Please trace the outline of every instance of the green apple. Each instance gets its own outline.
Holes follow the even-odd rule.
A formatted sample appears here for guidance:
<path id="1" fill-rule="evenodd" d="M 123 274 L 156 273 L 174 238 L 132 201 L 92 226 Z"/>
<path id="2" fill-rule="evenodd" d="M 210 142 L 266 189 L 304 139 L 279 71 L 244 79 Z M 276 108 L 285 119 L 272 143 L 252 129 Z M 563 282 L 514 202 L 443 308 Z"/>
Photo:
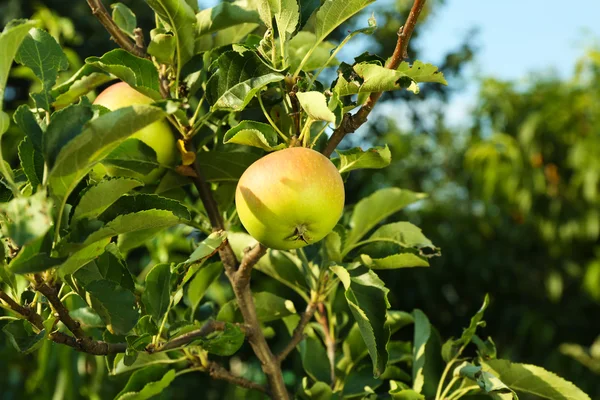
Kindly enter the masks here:
<path id="1" fill-rule="evenodd" d="M 129 137 L 140 140 L 153 149 L 156 153 L 158 163 L 165 166 L 172 166 L 175 164 L 177 153 L 175 138 L 167 122 L 163 121 L 157 121 L 143 128 Z M 100 93 L 95 100 L 93 104 L 101 105 L 111 110 L 115 110 L 121 108 L 133 105 L 144 105 L 153 103 L 152 99 L 137 91 L 124 82 L 119 82 L 109 87 Z M 122 176 L 129 176 L 137 178 L 147 184 L 152 183 L 159 179 L 163 174 L 165 169 L 160 167 L 145 175 L 129 170 L 109 165 L 96 164 L 92 172 L 97 175 Z"/>
<path id="2" fill-rule="evenodd" d="M 342 215 L 345 197 L 344 185 L 338 170 L 328 158 L 313 150 L 301 147 L 295 147 L 274 152 L 256 161 L 242 175 L 237 186 L 235 198 L 237 211 L 242 224 L 253 237 L 267 247 L 283 250 L 303 247 L 318 241 L 325 237 L 335 226 Z"/>

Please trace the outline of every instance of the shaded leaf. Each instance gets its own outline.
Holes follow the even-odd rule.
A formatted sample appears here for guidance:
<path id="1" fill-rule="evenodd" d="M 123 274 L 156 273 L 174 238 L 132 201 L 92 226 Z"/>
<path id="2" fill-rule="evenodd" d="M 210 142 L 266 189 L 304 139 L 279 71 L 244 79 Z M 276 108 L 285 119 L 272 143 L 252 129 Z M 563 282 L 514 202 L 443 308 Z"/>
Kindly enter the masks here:
<path id="1" fill-rule="evenodd" d="M 378 378 L 385 370 L 388 359 L 388 353 L 386 347 L 390 337 L 390 330 L 386 323 L 386 310 L 390 307 L 387 297 L 389 290 L 372 270 L 356 269 L 350 271 L 340 266 L 334 266 L 329 268 L 339 277 L 345 288 L 345 297 L 352 313 L 357 323 L 370 355 L 373 363 L 373 375 Z"/>
<path id="2" fill-rule="evenodd" d="M 427 361 L 426 356 L 426 346 L 431 334 L 431 325 L 426 315 L 420 310 L 413 311 L 415 328 L 414 332 L 413 365 L 412 372 L 413 384 L 413 388 L 417 393 L 421 393 L 425 384 L 425 365 Z"/>
<path id="3" fill-rule="evenodd" d="M 43 131 L 36 119 L 34 114 L 27 104 L 23 104 L 17 108 L 13 115 L 14 121 L 25 134 L 31 142 L 36 151 L 42 152 Z"/>
<path id="4" fill-rule="evenodd" d="M 170 283 L 171 273 L 169 264 L 156 264 L 146 276 L 146 287 L 142 297 L 145 306 L 148 312 L 153 318 L 156 323 L 160 323 L 164 314 L 166 313 L 169 307 L 171 294 Z"/>
<path id="5" fill-rule="evenodd" d="M 137 26 L 137 19 L 135 15 L 132 10 L 122 3 L 114 3 L 110 5 L 112 12 L 112 19 L 121 30 L 133 38 L 134 36 L 134 30 Z"/>
<path id="6" fill-rule="evenodd" d="M 12 199 L 10 202 L 3 204 L 0 210 L 0 219 L 2 222 L 2 233 L 13 240 L 16 245 L 20 247 L 30 243 L 46 234 L 53 224 L 51 212 L 53 204 L 52 200 L 46 197 L 46 191 L 39 191 L 29 197 L 21 197 Z"/>
<path id="7" fill-rule="evenodd" d="M 48 33 L 40 29 L 33 28 L 24 39 L 15 57 L 15 61 L 31 69 L 42 83 L 42 89 L 40 93 L 34 93 L 30 95 L 38 107 L 50 112 L 50 106 L 54 99 L 52 95 L 51 90 L 55 83 L 59 72 L 67 69 L 69 65 L 67 58 L 61 47 L 54 38 Z"/>
<path id="8" fill-rule="evenodd" d="M 330 364 L 324 344 L 321 341 L 314 332 L 312 334 L 308 334 L 298 345 L 303 367 L 307 374 L 316 381 L 321 381 L 327 384 L 331 384 L 331 373 Z"/>
<path id="9" fill-rule="evenodd" d="M 187 291 L 187 295 L 192 309 L 192 315 L 194 312 L 200 303 L 208 288 L 221 274 L 223 270 L 223 265 L 219 262 L 215 262 L 202 267 L 196 273 L 190 283 Z"/>
<path id="10" fill-rule="evenodd" d="M 20 319 L 9 322 L 3 326 L 2 330 L 6 334 L 17 351 L 24 353 L 29 353 L 36 350 L 41 345 L 45 335 L 45 330 L 40 331 L 39 333 L 35 333 L 33 325 L 25 320 Z"/>
<path id="11" fill-rule="evenodd" d="M 209 34 L 228 28 L 246 23 L 259 23 L 260 19 L 258 13 L 255 9 L 250 8 L 248 2 L 242 1 L 235 1 L 231 3 L 221 3 L 212 8 L 205 9 L 196 14 L 196 31 L 198 36 Z"/>
<path id="12" fill-rule="evenodd" d="M 216 63 L 218 69 L 207 83 L 207 96 L 213 110 L 239 111 L 243 110 L 258 91 L 265 86 L 270 83 L 281 81 L 285 76 L 272 70 L 262 62 L 256 53 L 249 51 L 245 51 L 241 54 L 235 51 L 229 51 L 222 54 L 218 59 Z"/>
<path id="13" fill-rule="evenodd" d="M 345 250 L 354 244 L 380 222 L 408 205 L 427 197 L 423 194 L 397 188 L 382 189 L 359 201 L 355 207 L 350 220 L 350 228 L 344 244 Z"/>
<path id="14" fill-rule="evenodd" d="M 208 182 L 237 182 L 245 170 L 253 163 L 261 157 L 253 153 L 237 152 L 225 152 L 212 151 L 208 152 L 201 152 L 197 154 L 197 161 Z"/>
<path id="15" fill-rule="evenodd" d="M 217 252 L 227 238 L 227 233 L 223 231 L 211 233 L 207 238 L 200 242 L 194 251 L 190 256 L 186 262 L 187 263 L 193 263 L 201 261 L 209 257 Z"/>
<path id="16" fill-rule="evenodd" d="M 305 31 L 300 31 L 288 42 L 289 62 L 290 68 L 293 72 L 298 68 L 309 50 L 316 44 L 316 37 L 314 33 Z M 302 66 L 302 71 L 312 71 L 320 68 L 324 65 L 328 67 L 337 65 L 338 61 L 334 58 L 326 65 L 331 56 L 331 52 L 336 46 L 330 42 L 324 40 L 314 48 L 308 59 L 305 60 Z"/>
<path id="17" fill-rule="evenodd" d="M 289 315 L 296 314 L 296 311 L 292 302 L 269 292 L 258 292 L 253 294 L 258 320 L 261 322 L 268 322 L 280 319 Z M 230 322 L 242 322 L 242 317 L 236 300 L 231 300 L 221 308 L 216 319 L 221 321 Z"/>
<path id="18" fill-rule="evenodd" d="M 122 143 L 102 160 L 103 165 L 110 165 L 127 170 L 136 172 L 143 175 L 147 175 L 160 166 L 157 157 L 156 151 L 147 144 L 140 140 L 135 138 L 129 138 Z"/>
<path id="19" fill-rule="evenodd" d="M 92 219 L 97 217 L 119 198 L 133 189 L 144 185 L 141 182 L 133 178 L 121 177 L 116 177 L 103 180 L 85 189 L 74 209 L 71 219 L 71 223 L 84 218 Z"/>
<path id="20" fill-rule="evenodd" d="M 36 192 L 38 187 L 42 183 L 44 166 L 44 158 L 41 152 L 38 151 L 34 148 L 30 139 L 27 136 L 20 144 L 18 148 L 18 153 L 21 166 L 32 188 L 33 192 Z"/>
<path id="21" fill-rule="evenodd" d="M 134 294 L 129 290 L 110 280 L 95 280 L 83 288 L 93 297 L 92 302 L 92 307 L 102 319 L 111 333 L 122 335 L 127 334 L 136 324 L 139 317 L 136 307 L 136 299 Z"/>
<path id="22" fill-rule="evenodd" d="M 123 390 L 116 395 L 115 400 L 146 400 L 158 395 L 169 386 L 176 376 L 175 370 L 171 369 L 165 373 L 165 367 L 161 365 L 153 365 L 137 371 L 132 374 Z"/>
<path id="23" fill-rule="evenodd" d="M 129 136 L 144 127 L 163 118 L 166 114 L 159 108 L 146 105 L 138 105 L 124 108 L 102 115 L 87 124 L 83 132 L 64 146 L 58 155 L 54 168 L 50 171 L 49 180 L 53 195 L 62 203 L 75 187 L 80 180 L 85 176 L 95 163 L 108 154 Z"/>
<path id="24" fill-rule="evenodd" d="M 101 69 L 89 64 L 84 64 L 77 72 L 64 82 L 55 86 L 52 90 L 52 94 L 55 99 L 53 105 L 56 110 L 61 109 L 76 101 L 82 96 L 101 85 L 102 85 L 117 78 Z"/>

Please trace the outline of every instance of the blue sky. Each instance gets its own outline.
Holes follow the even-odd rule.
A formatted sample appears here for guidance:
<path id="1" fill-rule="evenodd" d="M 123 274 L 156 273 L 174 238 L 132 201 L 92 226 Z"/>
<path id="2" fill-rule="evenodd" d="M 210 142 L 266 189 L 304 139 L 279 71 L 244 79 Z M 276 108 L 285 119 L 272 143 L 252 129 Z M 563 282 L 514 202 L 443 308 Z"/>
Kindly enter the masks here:
<path id="1" fill-rule="evenodd" d="M 570 1 L 548 0 L 447 0 L 446 5 L 437 8 L 431 22 L 422 28 L 419 46 L 422 51 L 420 56 L 423 61 L 437 64 L 448 51 L 457 47 L 473 27 L 478 28 L 475 43 L 479 46 L 473 66 L 467 73 L 472 78 L 490 76 L 502 79 L 525 81 L 530 72 L 555 73 L 564 78 L 570 77 L 579 58 L 592 46 L 600 46 L 600 0 L 574 0 Z M 452 98 L 446 116 L 451 125 L 464 126 L 478 90 L 477 80 L 473 79 L 469 85 Z"/>
<path id="2" fill-rule="evenodd" d="M 476 64 L 481 74 L 511 79 L 521 78 L 531 71 L 546 71 L 553 69 L 562 76 L 566 77 L 570 75 L 577 59 L 594 43 L 598 44 L 600 40 L 600 0 L 574 0 L 570 1 L 548 0 L 447 0 L 446 5 L 437 8 L 432 23 L 428 24 L 422 32 L 421 47 L 423 49 L 422 58 L 437 62 L 446 50 L 457 46 L 471 27 L 479 27 L 477 42 L 480 46 Z"/>

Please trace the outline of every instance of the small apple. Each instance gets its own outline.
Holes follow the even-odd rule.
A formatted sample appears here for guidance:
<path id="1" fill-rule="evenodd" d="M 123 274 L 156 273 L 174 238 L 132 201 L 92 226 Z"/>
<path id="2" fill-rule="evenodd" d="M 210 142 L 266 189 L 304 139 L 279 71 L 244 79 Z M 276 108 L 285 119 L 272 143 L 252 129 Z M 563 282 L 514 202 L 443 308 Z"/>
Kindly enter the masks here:
<path id="1" fill-rule="evenodd" d="M 272 153 L 256 161 L 242 175 L 237 186 L 235 199 L 238 215 L 244 227 L 258 241 L 268 247 L 281 250 L 299 248 L 318 241 L 325 237 L 335 226 L 342 214 L 345 200 L 344 184 L 338 170 L 328 158 L 310 148 L 294 147 Z"/>
<path id="2" fill-rule="evenodd" d="M 160 165 L 171 166 L 175 163 L 177 152 L 176 145 L 176 141 L 167 122 L 163 121 L 157 121 L 143 128 L 130 136 L 130 138 L 137 139 L 149 146 L 156 152 L 157 160 Z M 137 91 L 124 82 L 119 82 L 109 87 L 100 93 L 95 100 L 93 104 L 101 105 L 111 110 L 115 110 L 121 108 L 133 105 L 145 105 L 154 103 L 152 99 Z M 129 176 L 137 178 L 147 184 L 152 183 L 159 179 L 164 172 L 164 168 L 160 167 L 145 175 L 129 170 L 110 165 L 104 165 L 98 164 L 93 168 L 93 173 L 97 175 L 122 176 Z"/>

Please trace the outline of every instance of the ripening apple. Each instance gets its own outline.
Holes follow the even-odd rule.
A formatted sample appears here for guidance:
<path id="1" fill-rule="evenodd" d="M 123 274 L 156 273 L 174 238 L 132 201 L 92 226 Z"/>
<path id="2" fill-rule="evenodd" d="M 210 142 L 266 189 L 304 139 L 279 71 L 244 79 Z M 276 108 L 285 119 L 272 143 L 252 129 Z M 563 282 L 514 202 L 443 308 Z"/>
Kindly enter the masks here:
<path id="1" fill-rule="evenodd" d="M 163 121 L 157 121 L 143 128 L 129 137 L 142 141 L 156 152 L 158 164 L 167 166 L 171 166 L 175 163 L 177 152 L 176 145 L 176 141 L 167 122 Z M 137 91 L 123 81 L 110 86 L 99 94 L 93 103 L 101 105 L 111 110 L 115 110 L 121 108 L 133 105 L 145 105 L 154 103 L 152 99 Z M 92 172 L 98 175 L 121 176 L 129 176 L 137 178 L 141 180 L 146 184 L 154 182 L 160 178 L 164 172 L 164 168 L 160 167 L 145 175 L 129 170 L 110 165 L 104 166 L 97 163 Z"/>
<path id="2" fill-rule="evenodd" d="M 252 164 L 242 175 L 237 186 L 235 198 L 237 211 L 242 224 L 253 237 L 267 247 L 282 250 L 299 248 L 318 241 L 325 237 L 335 226 L 342 214 L 345 200 L 344 184 L 338 170 L 328 158 L 313 150 L 301 147 L 294 147 L 271 153 Z"/>

